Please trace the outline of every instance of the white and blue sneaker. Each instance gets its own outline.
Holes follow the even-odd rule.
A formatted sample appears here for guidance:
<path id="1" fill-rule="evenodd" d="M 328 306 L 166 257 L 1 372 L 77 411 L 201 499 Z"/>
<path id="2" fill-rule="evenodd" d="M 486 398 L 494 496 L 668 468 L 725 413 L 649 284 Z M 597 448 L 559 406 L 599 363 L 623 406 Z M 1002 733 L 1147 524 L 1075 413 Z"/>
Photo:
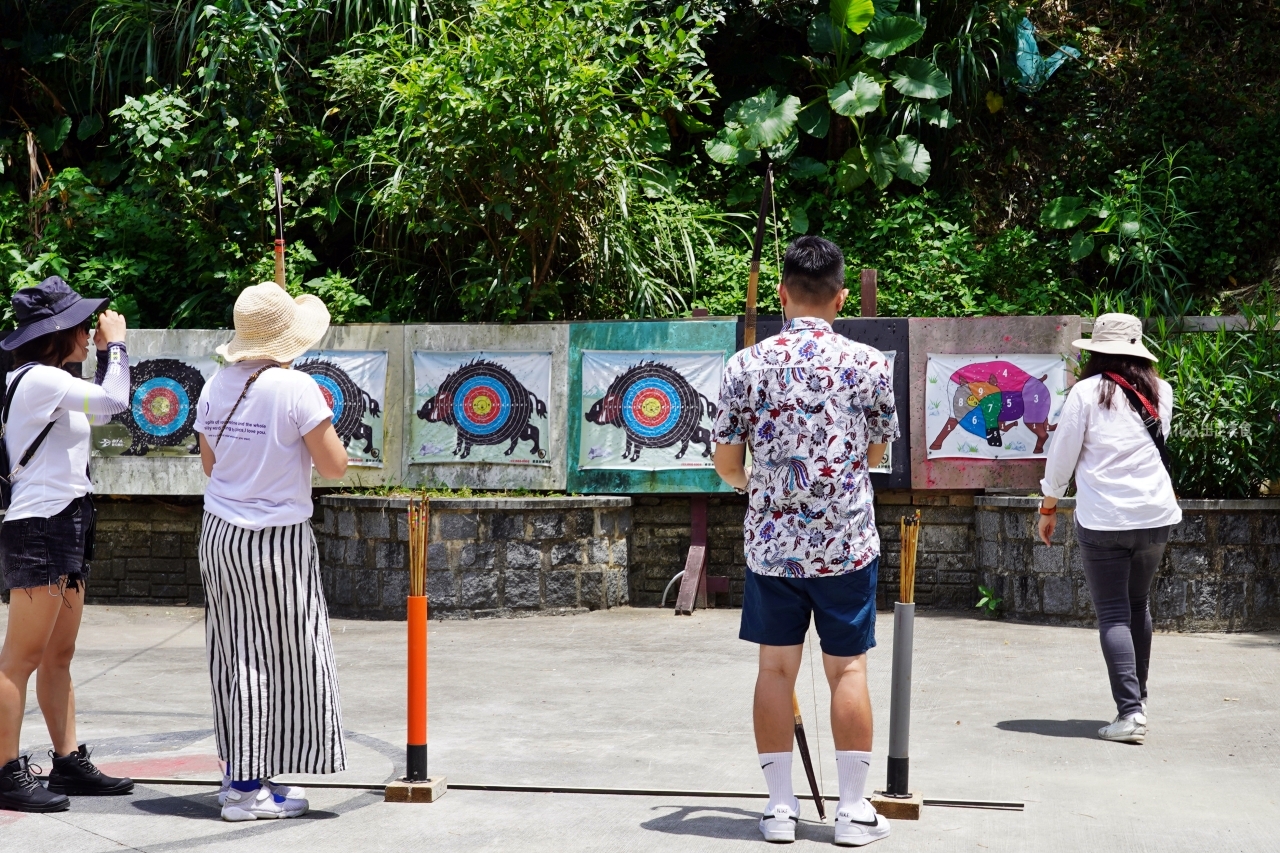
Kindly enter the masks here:
<path id="1" fill-rule="evenodd" d="M 306 789 L 302 787 L 278 784 L 268 779 L 261 779 L 260 783 L 274 794 L 282 796 L 287 799 L 300 800 L 306 800 Z M 225 804 L 231 784 L 231 778 L 224 774 L 217 797 L 217 801 L 220 806 Z"/>
<path id="2" fill-rule="evenodd" d="M 224 821 L 236 822 L 263 819 L 278 819 L 298 817 L 308 812 L 309 804 L 305 799 L 289 799 L 280 794 L 273 793 L 269 787 L 263 785 L 251 791 L 240 791 L 233 788 L 229 789 L 222 807 L 221 816 Z"/>
<path id="3" fill-rule="evenodd" d="M 766 841 L 776 843 L 794 843 L 797 821 L 799 814 L 799 799 L 794 799 L 794 805 L 780 804 L 765 812 L 759 823 L 759 828 Z"/>
<path id="4" fill-rule="evenodd" d="M 888 820 L 877 813 L 869 801 L 864 798 L 855 804 L 847 806 L 842 804 L 838 807 L 834 822 L 834 844 L 841 846 L 862 846 L 887 837 L 890 833 L 890 826 Z"/>

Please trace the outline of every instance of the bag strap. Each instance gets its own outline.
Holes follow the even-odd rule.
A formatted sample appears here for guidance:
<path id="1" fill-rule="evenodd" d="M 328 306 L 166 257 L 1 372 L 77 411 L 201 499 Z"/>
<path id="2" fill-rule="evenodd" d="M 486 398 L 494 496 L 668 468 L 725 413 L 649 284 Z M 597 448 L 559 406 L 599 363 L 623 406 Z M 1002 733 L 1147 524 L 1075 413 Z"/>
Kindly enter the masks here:
<path id="1" fill-rule="evenodd" d="M 55 420 L 48 423 L 33 442 L 29 445 L 16 466 L 12 466 L 6 474 L 6 478 L 10 481 L 27 465 L 57 422 Z M 2 413 L 0 417 L 0 441 L 4 440 L 10 409 L 15 392 L 21 380 L 36 365 L 32 364 L 18 374 L 9 385 L 5 393 L 5 400 Z"/>
<path id="2" fill-rule="evenodd" d="M 1113 372 L 1105 372 L 1104 375 L 1120 387 L 1134 411 L 1138 414 L 1157 449 L 1162 463 L 1168 474 L 1172 476 L 1171 461 L 1166 444 L 1158 411 L 1149 400 L 1121 376 Z"/>
<path id="3" fill-rule="evenodd" d="M 254 382 L 266 371 L 279 366 L 273 363 L 265 366 L 259 369 L 249 376 L 242 391 L 222 425 L 212 446 L 216 449 L 227 426 L 232 418 Z"/>

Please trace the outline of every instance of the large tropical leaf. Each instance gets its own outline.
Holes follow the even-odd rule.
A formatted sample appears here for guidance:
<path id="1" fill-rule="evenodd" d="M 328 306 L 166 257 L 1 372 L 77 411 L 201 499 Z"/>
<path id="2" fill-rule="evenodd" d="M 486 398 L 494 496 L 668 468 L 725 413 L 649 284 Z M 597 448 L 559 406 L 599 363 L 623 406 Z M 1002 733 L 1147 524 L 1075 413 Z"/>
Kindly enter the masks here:
<path id="1" fill-rule="evenodd" d="M 863 53 L 881 59 L 898 53 L 919 41 L 925 31 L 924 26 L 915 18 L 904 16 L 894 16 L 878 18 L 866 29 L 863 39 Z"/>
<path id="2" fill-rule="evenodd" d="M 1088 256 L 1093 252 L 1095 245 L 1095 241 L 1092 235 L 1082 231 L 1074 234 L 1070 241 L 1069 252 L 1069 257 L 1071 262 L 1076 263 Z"/>
<path id="3" fill-rule="evenodd" d="M 873 136 L 866 139 L 863 144 L 863 153 L 867 163 L 867 168 L 873 182 L 879 189 L 883 190 L 890 184 L 897 173 L 900 156 L 897 146 L 893 140 L 883 136 Z"/>
<path id="4" fill-rule="evenodd" d="M 1060 197 L 1051 201 L 1043 210 L 1040 216 L 1040 223 L 1048 228 L 1059 229 L 1067 229 L 1076 227 L 1089 215 L 1090 209 L 1084 205 L 1083 199 L 1079 197 Z"/>
<path id="5" fill-rule="evenodd" d="M 893 87 L 903 94 L 913 98 L 932 99 L 945 97 L 951 94 L 952 86 L 947 76 L 929 61 L 912 57 L 900 57 L 896 60 L 894 69 L 890 75 Z"/>
<path id="6" fill-rule="evenodd" d="M 715 137 L 706 142 L 705 149 L 713 161 L 728 165 L 744 165 L 758 159 L 759 151 L 744 147 L 739 143 L 740 127 L 734 126 L 727 126 L 719 131 Z"/>
<path id="7" fill-rule="evenodd" d="M 844 27 L 836 24 L 827 13 L 816 15 L 810 22 L 807 33 L 808 42 L 812 50 L 816 53 L 835 53 L 838 49 L 847 54 L 856 46 L 858 39 Z"/>
<path id="8" fill-rule="evenodd" d="M 820 177 L 826 174 L 828 170 L 826 164 L 808 156 L 799 156 L 790 161 L 790 172 L 793 177 L 800 179 Z"/>
<path id="9" fill-rule="evenodd" d="M 831 0 L 830 7 L 830 17 L 837 25 L 845 27 L 855 33 L 862 33 L 875 17 L 876 11 L 873 0 Z"/>
<path id="10" fill-rule="evenodd" d="M 816 100 L 798 113 L 798 126 L 806 133 L 817 138 L 825 138 L 830 126 L 830 107 L 826 101 Z"/>
<path id="11" fill-rule="evenodd" d="M 870 177 L 865 156 L 858 146 L 852 146 L 842 156 L 837 166 L 836 178 L 837 188 L 843 192 L 849 192 L 865 183 Z"/>
<path id="12" fill-rule="evenodd" d="M 737 124 L 748 133 L 743 146 L 753 149 L 767 148 L 783 142 L 790 134 L 796 122 L 800 106 L 799 98 L 795 96 L 783 96 L 777 88 L 769 88 L 752 97 L 731 104 L 725 114 L 726 124 Z"/>
<path id="13" fill-rule="evenodd" d="M 927 149 L 918 140 L 906 135 L 899 135 L 895 141 L 899 157 L 896 169 L 896 177 L 921 187 L 929 178 L 931 171 L 931 157 Z"/>
<path id="14" fill-rule="evenodd" d="M 799 132 L 794 126 L 791 132 L 782 142 L 772 146 L 769 146 L 766 150 L 771 160 L 779 164 L 786 163 L 795 151 L 799 143 Z"/>
<path id="15" fill-rule="evenodd" d="M 882 99 L 882 90 L 880 85 L 864 72 L 859 72 L 852 77 L 839 83 L 828 91 L 828 99 L 832 110 L 840 115 L 848 117 L 859 117 L 873 111 L 879 107 Z"/>
<path id="16" fill-rule="evenodd" d="M 919 111 L 920 117 L 932 125 L 937 126 L 944 130 L 952 127 L 959 122 L 950 111 L 935 103 L 921 105 Z"/>

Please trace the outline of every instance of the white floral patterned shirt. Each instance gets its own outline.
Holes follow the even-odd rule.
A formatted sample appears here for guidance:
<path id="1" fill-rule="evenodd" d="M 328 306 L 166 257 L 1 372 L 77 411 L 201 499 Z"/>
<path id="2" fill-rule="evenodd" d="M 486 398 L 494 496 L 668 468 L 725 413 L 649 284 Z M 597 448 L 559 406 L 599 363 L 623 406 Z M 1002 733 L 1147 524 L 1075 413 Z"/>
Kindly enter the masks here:
<path id="1" fill-rule="evenodd" d="M 804 578 L 837 575 L 863 569 L 879 556 L 879 539 L 874 519 L 873 494 L 866 458 L 870 443 L 887 443 L 900 436 L 888 359 L 878 350 L 839 335 L 821 318 L 803 317 L 789 321 L 780 333 L 734 355 L 724 368 L 714 440 L 727 444 L 748 443 L 752 456 L 748 511 L 745 523 L 745 549 L 748 568 L 762 575 Z"/>

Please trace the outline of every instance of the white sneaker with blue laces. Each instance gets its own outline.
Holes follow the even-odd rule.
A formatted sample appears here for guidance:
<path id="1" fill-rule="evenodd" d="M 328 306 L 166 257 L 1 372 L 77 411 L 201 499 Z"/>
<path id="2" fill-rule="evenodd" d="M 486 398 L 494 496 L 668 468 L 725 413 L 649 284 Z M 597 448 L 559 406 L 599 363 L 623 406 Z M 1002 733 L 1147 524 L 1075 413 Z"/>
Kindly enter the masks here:
<path id="1" fill-rule="evenodd" d="M 306 813 L 310 804 L 304 799 L 289 799 L 279 794 L 273 793 L 270 788 L 264 785 L 252 791 L 239 791 L 233 788 L 228 791 L 221 812 L 222 820 L 234 822 L 264 819 L 277 819 L 298 817 Z"/>
<path id="2" fill-rule="evenodd" d="M 271 790 L 273 794 L 282 796 L 287 799 L 300 800 L 306 800 L 306 788 L 296 786 L 278 784 L 268 779 L 259 780 L 263 786 Z M 231 784 L 231 778 L 224 774 L 217 797 L 217 801 L 220 806 L 225 804 Z"/>
<path id="3" fill-rule="evenodd" d="M 793 805 L 780 804 L 765 812 L 759 823 L 759 828 L 765 840 L 774 843 L 794 843 L 797 821 L 799 814 L 799 802 L 796 798 Z"/>
<path id="4" fill-rule="evenodd" d="M 852 805 L 839 805 L 834 822 L 834 844 L 841 846 L 862 846 L 886 837 L 890 834 L 890 826 L 888 820 L 877 813 L 869 801 L 863 799 Z"/>

